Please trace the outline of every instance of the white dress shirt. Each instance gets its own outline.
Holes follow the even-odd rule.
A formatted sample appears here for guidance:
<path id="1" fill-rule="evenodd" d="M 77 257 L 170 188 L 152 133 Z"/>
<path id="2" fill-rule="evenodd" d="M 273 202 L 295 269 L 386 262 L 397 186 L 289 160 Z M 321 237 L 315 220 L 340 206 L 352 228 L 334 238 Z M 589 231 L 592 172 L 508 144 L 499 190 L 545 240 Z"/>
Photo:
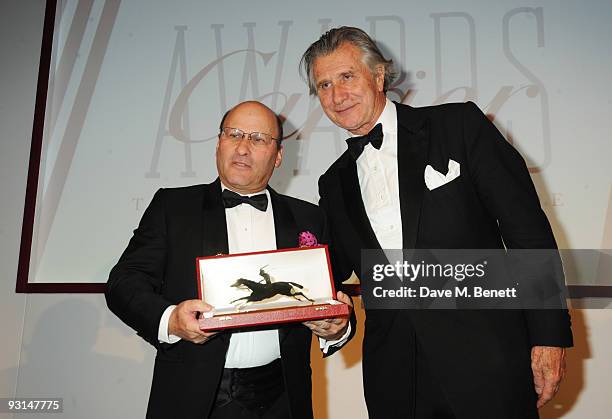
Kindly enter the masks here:
<path id="1" fill-rule="evenodd" d="M 268 196 L 268 205 L 266 211 L 261 211 L 248 204 L 241 204 L 234 207 L 225 209 L 229 253 L 233 254 L 277 249 L 273 211 L 269 192 L 265 190 L 248 196 L 264 193 Z M 247 368 L 265 365 L 280 357 L 280 347 L 277 329 L 270 330 L 247 332 L 238 332 L 232 333 L 225 363 L 225 368 Z M 168 324 L 170 316 L 175 306 L 173 305 L 167 308 L 161 317 L 158 333 L 159 342 L 172 343 L 178 342 L 180 338 L 173 335 L 168 335 Z M 341 339 L 333 341 L 320 340 L 320 346 L 326 354 L 329 347 L 346 341 L 350 332 L 350 324 L 349 329 Z M 227 189 L 223 184 L 221 189 Z"/>
<path id="2" fill-rule="evenodd" d="M 386 105 L 376 123 L 381 123 L 383 128 L 383 141 L 379 151 L 370 144 L 366 145 L 363 152 L 356 161 L 358 178 L 362 197 L 367 215 L 373 230 L 380 244 L 382 249 L 401 249 L 403 244 L 402 239 L 402 226 L 399 195 L 398 164 L 397 159 L 398 136 L 396 107 L 390 100 L 386 99 Z"/>

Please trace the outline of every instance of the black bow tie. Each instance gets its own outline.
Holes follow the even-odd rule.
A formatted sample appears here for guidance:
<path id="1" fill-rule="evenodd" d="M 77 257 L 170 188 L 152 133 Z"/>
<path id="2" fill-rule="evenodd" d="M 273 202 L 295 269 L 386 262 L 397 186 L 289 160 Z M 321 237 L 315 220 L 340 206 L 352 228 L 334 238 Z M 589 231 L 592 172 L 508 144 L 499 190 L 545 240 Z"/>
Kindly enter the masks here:
<path id="1" fill-rule="evenodd" d="M 261 211 L 266 211 L 268 204 L 268 198 L 265 193 L 254 195 L 249 197 L 240 195 L 228 189 L 224 189 L 222 193 L 222 197 L 225 208 L 232 208 L 243 203 L 248 204 Z"/>
<path id="2" fill-rule="evenodd" d="M 378 123 L 369 133 L 363 136 L 359 136 L 350 138 L 346 140 L 348 147 L 348 151 L 355 160 L 361 155 L 365 147 L 370 142 L 374 148 L 378 149 L 382 146 L 383 135 L 382 124 Z"/>

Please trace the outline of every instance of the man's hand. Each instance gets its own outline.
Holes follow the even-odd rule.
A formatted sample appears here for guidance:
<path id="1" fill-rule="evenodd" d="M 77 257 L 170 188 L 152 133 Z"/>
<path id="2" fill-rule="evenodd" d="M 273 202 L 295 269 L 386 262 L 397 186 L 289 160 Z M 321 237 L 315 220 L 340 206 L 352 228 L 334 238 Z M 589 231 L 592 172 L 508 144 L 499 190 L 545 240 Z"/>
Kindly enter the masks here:
<path id="1" fill-rule="evenodd" d="M 302 323 L 310 329 L 314 334 L 328 341 L 340 339 L 346 332 L 349 323 L 350 313 L 348 317 L 342 317 L 329 319 L 308 321 Z M 337 293 L 337 300 L 347 304 L 352 308 L 353 306 L 352 302 L 349 296 L 339 291 Z"/>
<path id="2" fill-rule="evenodd" d="M 538 395 L 537 408 L 539 409 L 552 399 L 557 392 L 561 381 L 565 373 L 565 348 L 542 346 L 533 346 L 531 353 L 531 365 L 534 378 L 535 390 Z"/>
<path id="3" fill-rule="evenodd" d="M 206 312 L 211 311 L 213 307 L 201 300 L 196 299 L 184 301 L 177 305 L 170 316 L 168 326 L 168 333 L 179 337 L 182 339 L 198 344 L 204 343 L 218 332 L 204 332 L 199 329 L 199 324 L 197 318 L 198 312 Z"/>

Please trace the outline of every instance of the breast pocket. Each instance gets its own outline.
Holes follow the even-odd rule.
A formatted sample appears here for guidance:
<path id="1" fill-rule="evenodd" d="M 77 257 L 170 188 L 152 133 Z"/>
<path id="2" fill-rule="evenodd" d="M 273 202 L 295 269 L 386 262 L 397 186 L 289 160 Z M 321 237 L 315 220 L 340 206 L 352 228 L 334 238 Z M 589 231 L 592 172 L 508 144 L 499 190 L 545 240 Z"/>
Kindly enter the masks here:
<path id="1" fill-rule="evenodd" d="M 432 190 L 426 189 L 426 195 L 428 194 L 436 199 L 441 198 L 448 197 L 452 198 L 461 195 L 463 187 L 463 178 L 460 176 Z"/>
<path id="2" fill-rule="evenodd" d="M 459 231 L 458 226 L 466 224 L 470 218 L 469 207 L 469 195 L 466 189 L 463 178 L 459 177 L 450 182 L 432 190 L 425 189 L 423 199 L 423 206 L 421 212 L 421 226 L 425 232 L 436 232 L 443 235 L 447 240 L 453 232 Z"/>

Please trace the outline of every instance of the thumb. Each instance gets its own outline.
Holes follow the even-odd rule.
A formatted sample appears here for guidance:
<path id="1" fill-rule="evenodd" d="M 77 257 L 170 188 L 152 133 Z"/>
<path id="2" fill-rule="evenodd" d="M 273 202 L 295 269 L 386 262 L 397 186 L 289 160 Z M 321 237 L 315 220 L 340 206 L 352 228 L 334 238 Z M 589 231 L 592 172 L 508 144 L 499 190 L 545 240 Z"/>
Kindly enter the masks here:
<path id="1" fill-rule="evenodd" d="M 207 312 L 213 310 L 213 307 L 209 304 L 202 300 L 196 299 L 192 299 L 194 300 L 189 300 L 185 301 L 185 308 L 190 312 Z"/>
<path id="2" fill-rule="evenodd" d="M 338 291 L 336 296 L 337 300 L 342 302 L 352 307 L 353 305 L 351 298 L 347 295 L 341 291 Z"/>

